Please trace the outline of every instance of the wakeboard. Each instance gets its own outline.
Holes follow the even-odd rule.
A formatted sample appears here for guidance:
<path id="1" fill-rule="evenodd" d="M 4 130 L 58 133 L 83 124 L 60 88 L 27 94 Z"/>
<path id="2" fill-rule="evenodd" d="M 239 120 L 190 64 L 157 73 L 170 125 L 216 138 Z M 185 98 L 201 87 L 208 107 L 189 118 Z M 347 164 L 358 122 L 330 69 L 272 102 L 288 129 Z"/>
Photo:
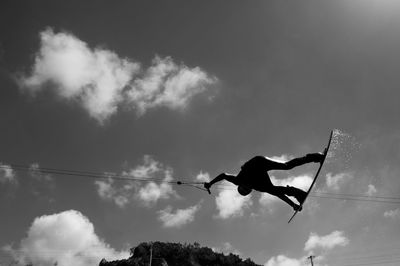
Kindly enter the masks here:
<path id="1" fill-rule="evenodd" d="M 312 189 L 318 177 L 326 158 L 328 153 L 332 138 L 333 134 L 333 129 L 330 134 L 329 140 L 327 145 L 323 153 L 323 158 L 318 169 L 310 186 L 303 201 L 303 202 L 300 203 L 300 207 L 299 209 L 301 210 Z M 289 224 L 300 210 L 296 210 L 291 217 L 288 222 Z"/>

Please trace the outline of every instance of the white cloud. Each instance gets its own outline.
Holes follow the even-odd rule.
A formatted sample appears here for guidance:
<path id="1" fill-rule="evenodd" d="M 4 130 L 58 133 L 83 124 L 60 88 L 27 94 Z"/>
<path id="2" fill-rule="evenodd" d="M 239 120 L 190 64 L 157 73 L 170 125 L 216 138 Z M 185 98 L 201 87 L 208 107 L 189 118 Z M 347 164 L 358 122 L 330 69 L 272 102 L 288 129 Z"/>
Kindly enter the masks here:
<path id="1" fill-rule="evenodd" d="M 264 265 L 265 266 L 301 266 L 303 265 L 303 261 L 302 259 L 298 259 L 290 258 L 284 255 L 278 255 L 278 256 L 270 258 Z"/>
<path id="2" fill-rule="evenodd" d="M 314 253 L 317 248 L 321 249 L 325 255 L 318 255 L 313 261 L 315 265 L 326 265 L 322 263 L 324 262 L 326 253 L 334 248 L 340 246 L 344 246 L 348 245 L 349 241 L 347 237 L 345 237 L 343 232 L 339 231 L 335 231 L 325 236 L 319 236 L 315 233 L 311 233 L 308 239 L 305 244 L 304 250 L 310 253 L 309 254 L 300 258 L 291 258 L 284 254 L 279 255 L 271 258 L 263 265 L 266 266 L 296 266 L 305 265 L 309 255 Z"/>
<path id="3" fill-rule="evenodd" d="M 156 203 L 158 200 L 163 199 L 169 199 L 172 195 L 176 195 L 176 193 L 171 184 L 166 182 L 173 180 L 170 178 L 168 176 L 159 184 L 155 182 L 151 182 L 140 188 L 138 194 L 139 199 L 143 201 L 145 204 L 150 205 Z"/>
<path id="4" fill-rule="evenodd" d="M 377 190 L 375 186 L 371 184 L 369 184 L 368 187 L 367 194 L 368 196 L 372 196 L 376 194 L 377 192 Z"/>
<path id="5" fill-rule="evenodd" d="M 174 212 L 172 211 L 172 207 L 168 205 L 165 209 L 158 211 L 158 217 L 161 222 L 162 222 L 164 227 L 173 227 L 177 228 L 187 224 L 194 221 L 194 217 L 196 212 L 200 209 L 201 205 L 201 202 L 198 204 L 185 209 L 178 209 Z"/>
<path id="6" fill-rule="evenodd" d="M 8 251 L 16 260 L 22 264 L 32 263 L 33 265 L 52 266 L 57 262 L 57 265 L 62 266 L 74 265 L 78 266 L 97 265 L 103 257 L 109 260 L 120 259 L 130 257 L 127 251 L 118 252 L 111 247 L 96 235 L 93 224 L 80 212 L 73 210 L 68 210 L 60 213 L 38 217 L 33 222 L 27 233 L 27 237 L 21 240 L 19 247 L 15 250 L 10 245 L 3 247 L 3 250 Z"/>
<path id="7" fill-rule="evenodd" d="M 132 192 L 135 187 L 135 183 L 131 182 L 126 182 L 124 186 L 119 187 L 115 185 L 114 186 L 114 181 L 111 177 L 106 180 L 101 180 L 95 181 L 95 185 L 97 186 L 97 191 L 99 196 L 103 199 L 111 201 L 115 203 L 118 207 L 122 208 L 124 207 L 131 201 L 132 197 Z"/>
<path id="8" fill-rule="evenodd" d="M 218 213 L 217 217 L 223 219 L 234 217 L 242 216 L 244 209 L 250 207 L 252 204 L 251 195 L 244 197 L 239 194 L 236 190 L 236 186 L 229 183 L 227 185 L 227 189 L 221 190 L 217 196 L 215 200 Z"/>
<path id="9" fill-rule="evenodd" d="M 161 199 L 168 199 L 172 196 L 179 197 L 173 188 L 171 183 L 173 179 L 172 173 L 172 169 L 164 166 L 160 163 L 156 161 L 149 155 L 145 155 L 143 164 L 139 165 L 128 171 L 124 171 L 121 175 L 127 178 L 131 177 L 134 179 L 139 179 L 142 181 L 129 181 L 122 183 L 123 185 L 115 183 L 112 177 L 104 181 L 94 181 L 97 188 L 98 195 L 103 199 L 112 201 L 119 207 L 124 207 L 129 203 L 135 200 L 138 200 L 147 206 L 151 206 Z"/>
<path id="10" fill-rule="evenodd" d="M 17 181 L 15 172 L 10 165 L 4 164 L 0 162 L 0 183 L 16 183 Z"/>
<path id="11" fill-rule="evenodd" d="M 195 178 L 196 181 L 201 182 L 210 182 L 210 177 L 209 173 L 205 172 L 203 174 L 202 170 Z"/>
<path id="12" fill-rule="evenodd" d="M 326 176 L 326 184 L 329 189 L 336 190 L 336 191 L 340 189 L 340 185 L 341 186 L 346 182 L 353 178 L 353 175 L 347 172 L 343 172 L 335 175 L 332 175 L 332 173 L 328 173 Z"/>
<path id="13" fill-rule="evenodd" d="M 214 247 L 211 249 L 215 252 L 227 254 L 231 254 L 229 253 L 235 254 L 239 256 L 241 256 L 241 252 L 238 249 L 234 248 L 232 244 L 228 242 L 224 242 L 220 247 Z"/>
<path id="14" fill-rule="evenodd" d="M 400 219 L 400 209 L 394 209 L 396 210 L 392 210 L 386 211 L 384 213 L 384 217 L 389 218 L 396 219 Z"/>
<path id="15" fill-rule="evenodd" d="M 43 85 L 48 82 L 53 82 L 56 86 L 52 86 L 57 93 L 61 98 L 77 100 L 89 113 L 94 118 L 101 122 L 103 122 L 117 111 L 117 105 L 122 99 L 122 92 L 125 86 L 127 86 L 132 78 L 139 70 L 139 65 L 126 59 L 120 58 L 118 55 L 111 51 L 98 48 L 94 49 L 90 49 L 87 44 L 69 33 L 54 33 L 52 29 L 47 29 L 41 32 L 41 46 L 40 51 L 36 54 L 35 63 L 33 67 L 31 76 L 20 78 L 20 85 L 31 92 L 36 93 L 43 89 Z"/>
<path id="16" fill-rule="evenodd" d="M 112 51 L 100 48 L 90 48 L 88 44 L 69 33 L 63 32 L 56 33 L 50 28 L 41 32 L 41 46 L 39 51 L 36 55 L 31 74 L 27 76 L 20 76 L 18 82 L 23 89 L 35 94 L 44 89 L 44 85 L 50 83 L 49 88 L 54 89 L 61 99 L 73 100 L 81 104 L 88 112 L 91 117 L 95 118 L 98 122 L 103 123 L 122 107 L 134 108 L 140 115 L 152 108 L 163 106 L 173 109 L 184 109 L 194 96 L 205 91 L 207 86 L 216 82 L 215 78 L 211 77 L 198 67 L 190 68 L 183 64 L 178 65 L 169 57 L 163 58 L 156 56 L 148 70 L 141 70 L 141 64 L 126 58 L 122 58 Z"/>
<path id="17" fill-rule="evenodd" d="M 160 163 L 156 161 L 149 155 L 144 155 L 143 159 L 144 163 L 141 165 L 139 165 L 132 169 L 128 172 L 124 172 L 124 175 L 131 176 L 135 178 L 143 178 L 145 179 L 152 176 L 163 169 L 160 168 L 162 167 Z"/>
<path id="18" fill-rule="evenodd" d="M 340 231 L 335 231 L 325 236 L 318 236 L 317 234 L 313 233 L 310 234 L 309 238 L 305 244 L 304 250 L 307 251 L 313 250 L 317 248 L 320 248 L 324 250 L 330 250 L 338 246 L 344 246 L 348 245 L 349 241 L 349 240 L 344 234 L 344 232 Z"/>
<path id="19" fill-rule="evenodd" d="M 129 103 L 142 114 L 148 109 L 160 106 L 165 106 L 174 109 L 180 109 L 185 108 L 191 99 L 196 95 L 206 90 L 206 86 L 215 82 L 215 78 L 210 77 L 198 67 L 193 68 L 189 68 L 183 64 L 179 65 L 175 64 L 171 57 L 162 58 L 157 56 L 152 60 L 152 65 L 145 72 L 143 78 L 138 78 L 131 84 L 131 88 L 127 93 Z"/>
<path id="20" fill-rule="evenodd" d="M 46 174 L 41 171 L 38 163 L 32 163 L 29 168 L 29 172 L 32 177 L 38 181 L 43 182 L 52 182 L 53 180 L 53 179 L 50 174 Z"/>

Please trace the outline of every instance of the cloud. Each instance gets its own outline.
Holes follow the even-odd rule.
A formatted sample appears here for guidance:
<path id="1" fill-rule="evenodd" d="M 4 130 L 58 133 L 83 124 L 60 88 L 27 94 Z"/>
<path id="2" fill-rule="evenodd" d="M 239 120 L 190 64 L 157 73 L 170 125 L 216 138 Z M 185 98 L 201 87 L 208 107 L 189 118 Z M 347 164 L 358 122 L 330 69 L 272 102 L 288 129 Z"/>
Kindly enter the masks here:
<path id="1" fill-rule="evenodd" d="M 96 265 L 104 258 L 111 260 L 126 258 L 130 254 L 126 251 L 118 252 L 111 247 L 96 235 L 93 224 L 80 212 L 74 210 L 70 210 L 59 213 L 37 217 L 33 222 L 27 233 L 27 237 L 21 240 L 18 249 L 13 249 L 10 245 L 3 247 L 3 250 L 8 251 L 16 260 L 22 264 L 32 263 L 34 265 L 50 266 L 55 265 L 64 266 L 73 265 L 77 266 Z"/>
<path id="2" fill-rule="evenodd" d="M 140 181 L 135 181 L 135 180 L 124 182 L 123 185 L 116 184 L 112 178 L 112 174 L 107 180 L 98 180 L 94 182 L 97 189 L 98 194 L 102 199 L 114 202 L 119 207 L 124 207 L 129 203 L 135 200 L 138 200 L 147 206 L 151 206 L 161 199 L 168 199 L 172 196 L 179 197 L 173 188 L 171 183 L 173 179 L 172 173 L 173 173 L 172 169 L 163 165 L 155 160 L 150 155 L 144 155 L 143 164 L 139 165 L 128 171 L 124 171 L 121 175 L 127 178 L 131 177 L 133 179 L 140 179 Z"/>
<path id="3" fill-rule="evenodd" d="M 377 190 L 375 186 L 371 184 L 369 184 L 368 187 L 367 194 L 368 196 L 372 196 L 377 193 Z"/>
<path id="4" fill-rule="evenodd" d="M 3 183 L 17 183 L 16 175 L 15 172 L 10 165 L 4 164 L 0 162 L 0 184 Z"/>
<path id="5" fill-rule="evenodd" d="M 290 258 L 284 255 L 278 255 L 278 256 L 270 258 L 264 265 L 265 266 L 299 266 L 303 265 L 303 261 L 301 260 Z"/>
<path id="6" fill-rule="evenodd" d="M 29 174 L 31 178 L 29 181 L 31 187 L 29 191 L 38 197 L 41 197 L 48 200 L 50 202 L 54 202 L 55 198 L 51 196 L 50 195 L 54 192 L 56 185 L 55 181 L 51 175 L 46 173 L 46 171 L 41 169 L 39 164 L 37 163 L 32 163 L 29 167 Z"/>
<path id="7" fill-rule="evenodd" d="M 41 45 L 40 49 L 36 54 L 30 75 L 20 75 L 17 79 L 18 83 L 22 89 L 35 95 L 44 89 L 46 83 L 61 99 L 77 101 L 89 114 L 93 118 L 102 124 L 117 112 L 119 108 L 134 109 L 139 114 L 143 114 L 149 109 L 162 106 L 174 109 L 184 109 L 194 96 L 205 91 L 207 86 L 216 82 L 216 78 L 212 77 L 198 67 L 190 68 L 183 64 L 176 64 L 171 57 L 162 58 L 157 56 L 153 59 L 152 64 L 148 69 L 143 70 L 140 63 L 127 58 L 123 58 L 112 51 L 101 48 L 90 48 L 88 44 L 69 33 L 65 32 L 56 33 L 49 27 L 40 33 Z"/>
<path id="8" fill-rule="evenodd" d="M 214 247 L 210 248 L 215 252 L 218 253 L 231 254 L 229 253 L 234 254 L 239 256 L 243 255 L 242 254 L 238 249 L 234 248 L 232 244 L 228 242 L 224 242 L 220 247 Z"/>
<path id="9" fill-rule="evenodd" d="M 310 234 L 309 238 L 305 244 L 304 250 L 307 251 L 313 250 L 317 248 L 320 248 L 324 250 L 330 250 L 338 246 L 344 246 L 348 245 L 349 241 L 349 240 L 344 234 L 344 232 L 340 231 L 335 231 L 325 236 L 318 236 L 317 234 L 313 233 Z"/>
<path id="10" fill-rule="evenodd" d="M 172 207 L 168 205 L 165 209 L 158 211 L 158 217 L 161 222 L 162 222 L 164 227 L 173 227 L 177 228 L 182 227 L 182 226 L 194 221 L 194 217 L 196 212 L 200 209 L 201 205 L 201 202 L 198 204 L 185 209 L 178 209 L 174 212 L 172 211 Z"/>
<path id="11" fill-rule="evenodd" d="M 165 179 L 159 184 L 155 182 L 151 182 L 144 186 L 139 189 L 138 195 L 139 199 L 143 201 L 145 204 L 150 205 L 156 203 L 158 200 L 163 199 L 169 199 L 172 195 L 176 195 L 175 191 L 170 183 L 167 182 L 172 181 L 172 177 L 170 173 L 166 173 L 167 175 Z"/>
<path id="12" fill-rule="evenodd" d="M 127 86 L 134 75 L 138 72 L 140 67 L 137 63 L 119 57 L 118 55 L 111 51 L 98 48 L 92 49 L 88 47 L 88 45 L 71 34 L 63 32 L 55 33 L 49 28 L 40 33 L 41 41 L 40 51 L 36 55 L 35 62 L 30 76 L 21 76 L 18 83 L 25 89 L 34 94 L 43 89 L 45 83 L 51 82 L 56 86 L 51 86 L 61 98 L 69 100 L 76 100 L 89 112 L 90 116 L 102 122 L 116 112 L 118 103 L 122 100 L 122 92 L 125 86 Z"/>
<path id="13" fill-rule="evenodd" d="M 38 181 L 41 182 L 52 182 L 53 180 L 53 179 L 50 174 L 46 174 L 41 171 L 38 163 L 32 163 L 29 167 L 29 172 L 31 176 L 32 177 Z"/>
<path id="14" fill-rule="evenodd" d="M 384 213 L 384 217 L 389 218 L 396 219 L 400 219 L 400 209 L 394 209 L 396 210 L 392 210 L 386 211 Z"/>
<path id="15" fill-rule="evenodd" d="M 326 176 L 326 184 L 329 189 L 336 190 L 336 191 L 339 190 L 341 185 L 342 185 L 349 180 L 353 178 L 353 175 L 347 172 L 343 172 L 335 175 L 332 175 L 332 173 L 328 173 Z"/>
<path id="16" fill-rule="evenodd" d="M 250 207 L 252 204 L 251 195 L 244 197 L 239 194 L 236 190 L 236 186 L 229 183 L 227 185 L 227 189 L 221 190 L 217 196 L 215 200 L 218 213 L 217 218 L 226 219 L 228 218 L 242 216 L 244 209 Z"/>
<path id="17" fill-rule="evenodd" d="M 207 172 L 203 173 L 202 170 L 195 178 L 196 181 L 199 182 L 210 182 L 211 179 L 210 178 L 209 172 L 208 174 Z"/>
<path id="18" fill-rule="evenodd" d="M 127 91 L 128 100 L 130 105 L 136 109 L 141 114 L 149 109 L 160 106 L 164 106 L 173 109 L 180 109 L 185 108 L 191 99 L 196 95 L 205 91 L 207 85 L 214 83 L 216 80 L 208 75 L 198 67 L 190 68 L 182 64 L 180 65 L 175 64 L 171 57 L 162 58 L 157 55 L 153 60 L 151 65 L 145 72 L 143 77 L 135 79 L 131 84 L 131 89 Z"/>
<path id="19" fill-rule="evenodd" d="M 94 182 L 97 187 L 97 191 L 99 196 L 103 199 L 114 202 L 118 207 L 122 208 L 126 206 L 131 200 L 132 196 L 132 191 L 135 187 L 135 183 L 133 182 L 126 182 L 123 186 L 119 187 L 115 185 L 114 186 L 114 181 L 111 177 L 103 181 L 104 180 L 100 180 Z"/>
<path id="20" fill-rule="evenodd" d="M 346 246 L 350 241 L 345 237 L 343 232 L 339 231 L 335 231 L 325 236 L 319 236 L 315 233 L 311 233 L 308 240 L 306 241 L 304 251 L 312 251 L 315 249 L 319 248 L 326 252 L 331 250 L 336 247 L 341 246 Z M 296 266 L 305 265 L 305 262 L 310 254 L 306 256 L 299 258 L 291 258 L 284 254 L 272 257 L 263 265 L 266 266 Z M 326 265 L 321 263 L 325 260 L 325 255 L 318 255 L 313 261 L 315 265 Z"/>
<path id="21" fill-rule="evenodd" d="M 265 266 L 297 266 L 310 265 L 309 258 L 310 257 L 303 257 L 298 259 L 294 258 L 287 257 L 286 255 L 278 255 L 278 256 L 270 258 L 264 265 Z M 313 258 L 313 265 L 316 266 L 323 266 L 321 265 L 328 266 L 325 264 L 321 264 L 321 263 L 325 258 L 322 256 L 318 256 Z"/>
<path id="22" fill-rule="evenodd" d="M 162 168 L 161 164 L 153 159 L 150 155 L 144 155 L 143 159 L 144 163 L 141 165 L 139 165 L 132 169 L 128 172 L 124 172 L 124 175 L 128 175 L 137 178 L 147 178 L 162 170 L 161 168 Z"/>

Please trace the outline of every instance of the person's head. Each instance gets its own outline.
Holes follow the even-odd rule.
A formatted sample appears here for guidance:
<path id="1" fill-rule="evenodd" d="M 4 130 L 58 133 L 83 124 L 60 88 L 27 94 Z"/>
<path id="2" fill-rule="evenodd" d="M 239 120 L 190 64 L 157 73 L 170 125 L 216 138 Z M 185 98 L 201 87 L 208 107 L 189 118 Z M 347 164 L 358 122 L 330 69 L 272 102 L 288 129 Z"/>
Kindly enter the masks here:
<path id="1" fill-rule="evenodd" d="M 242 186 L 238 186 L 238 188 L 237 189 L 240 195 L 245 196 L 249 195 L 252 191 L 252 189 Z"/>

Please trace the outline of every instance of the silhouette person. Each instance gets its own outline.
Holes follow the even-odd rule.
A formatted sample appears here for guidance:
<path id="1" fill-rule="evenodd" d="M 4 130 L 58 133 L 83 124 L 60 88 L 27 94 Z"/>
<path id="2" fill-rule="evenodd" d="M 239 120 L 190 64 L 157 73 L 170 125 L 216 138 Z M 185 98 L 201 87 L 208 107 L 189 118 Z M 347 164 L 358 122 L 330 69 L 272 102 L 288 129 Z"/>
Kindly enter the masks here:
<path id="1" fill-rule="evenodd" d="M 268 174 L 268 170 L 289 170 L 295 167 L 312 162 L 317 163 L 322 161 L 325 156 L 321 153 L 312 153 L 305 156 L 293 159 L 286 162 L 279 162 L 263 156 L 255 156 L 244 164 L 241 168 L 241 170 L 238 175 L 234 175 L 222 173 L 216 177 L 211 181 L 204 184 L 204 187 L 209 191 L 212 185 L 223 180 L 230 182 L 238 186 L 237 190 L 242 196 L 246 196 L 251 193 L 253 189 L 260 192 L 268 193 L 277 197 L 284 201 L 288 204 L 295 210 L 301 211 L 301 205 L 306 196 L 306 192 L 298 188 L 289 186 L 274 186 Z M 299 204 L 295 203 L 286 196 L 291 196 L 295 197 Z"/>

